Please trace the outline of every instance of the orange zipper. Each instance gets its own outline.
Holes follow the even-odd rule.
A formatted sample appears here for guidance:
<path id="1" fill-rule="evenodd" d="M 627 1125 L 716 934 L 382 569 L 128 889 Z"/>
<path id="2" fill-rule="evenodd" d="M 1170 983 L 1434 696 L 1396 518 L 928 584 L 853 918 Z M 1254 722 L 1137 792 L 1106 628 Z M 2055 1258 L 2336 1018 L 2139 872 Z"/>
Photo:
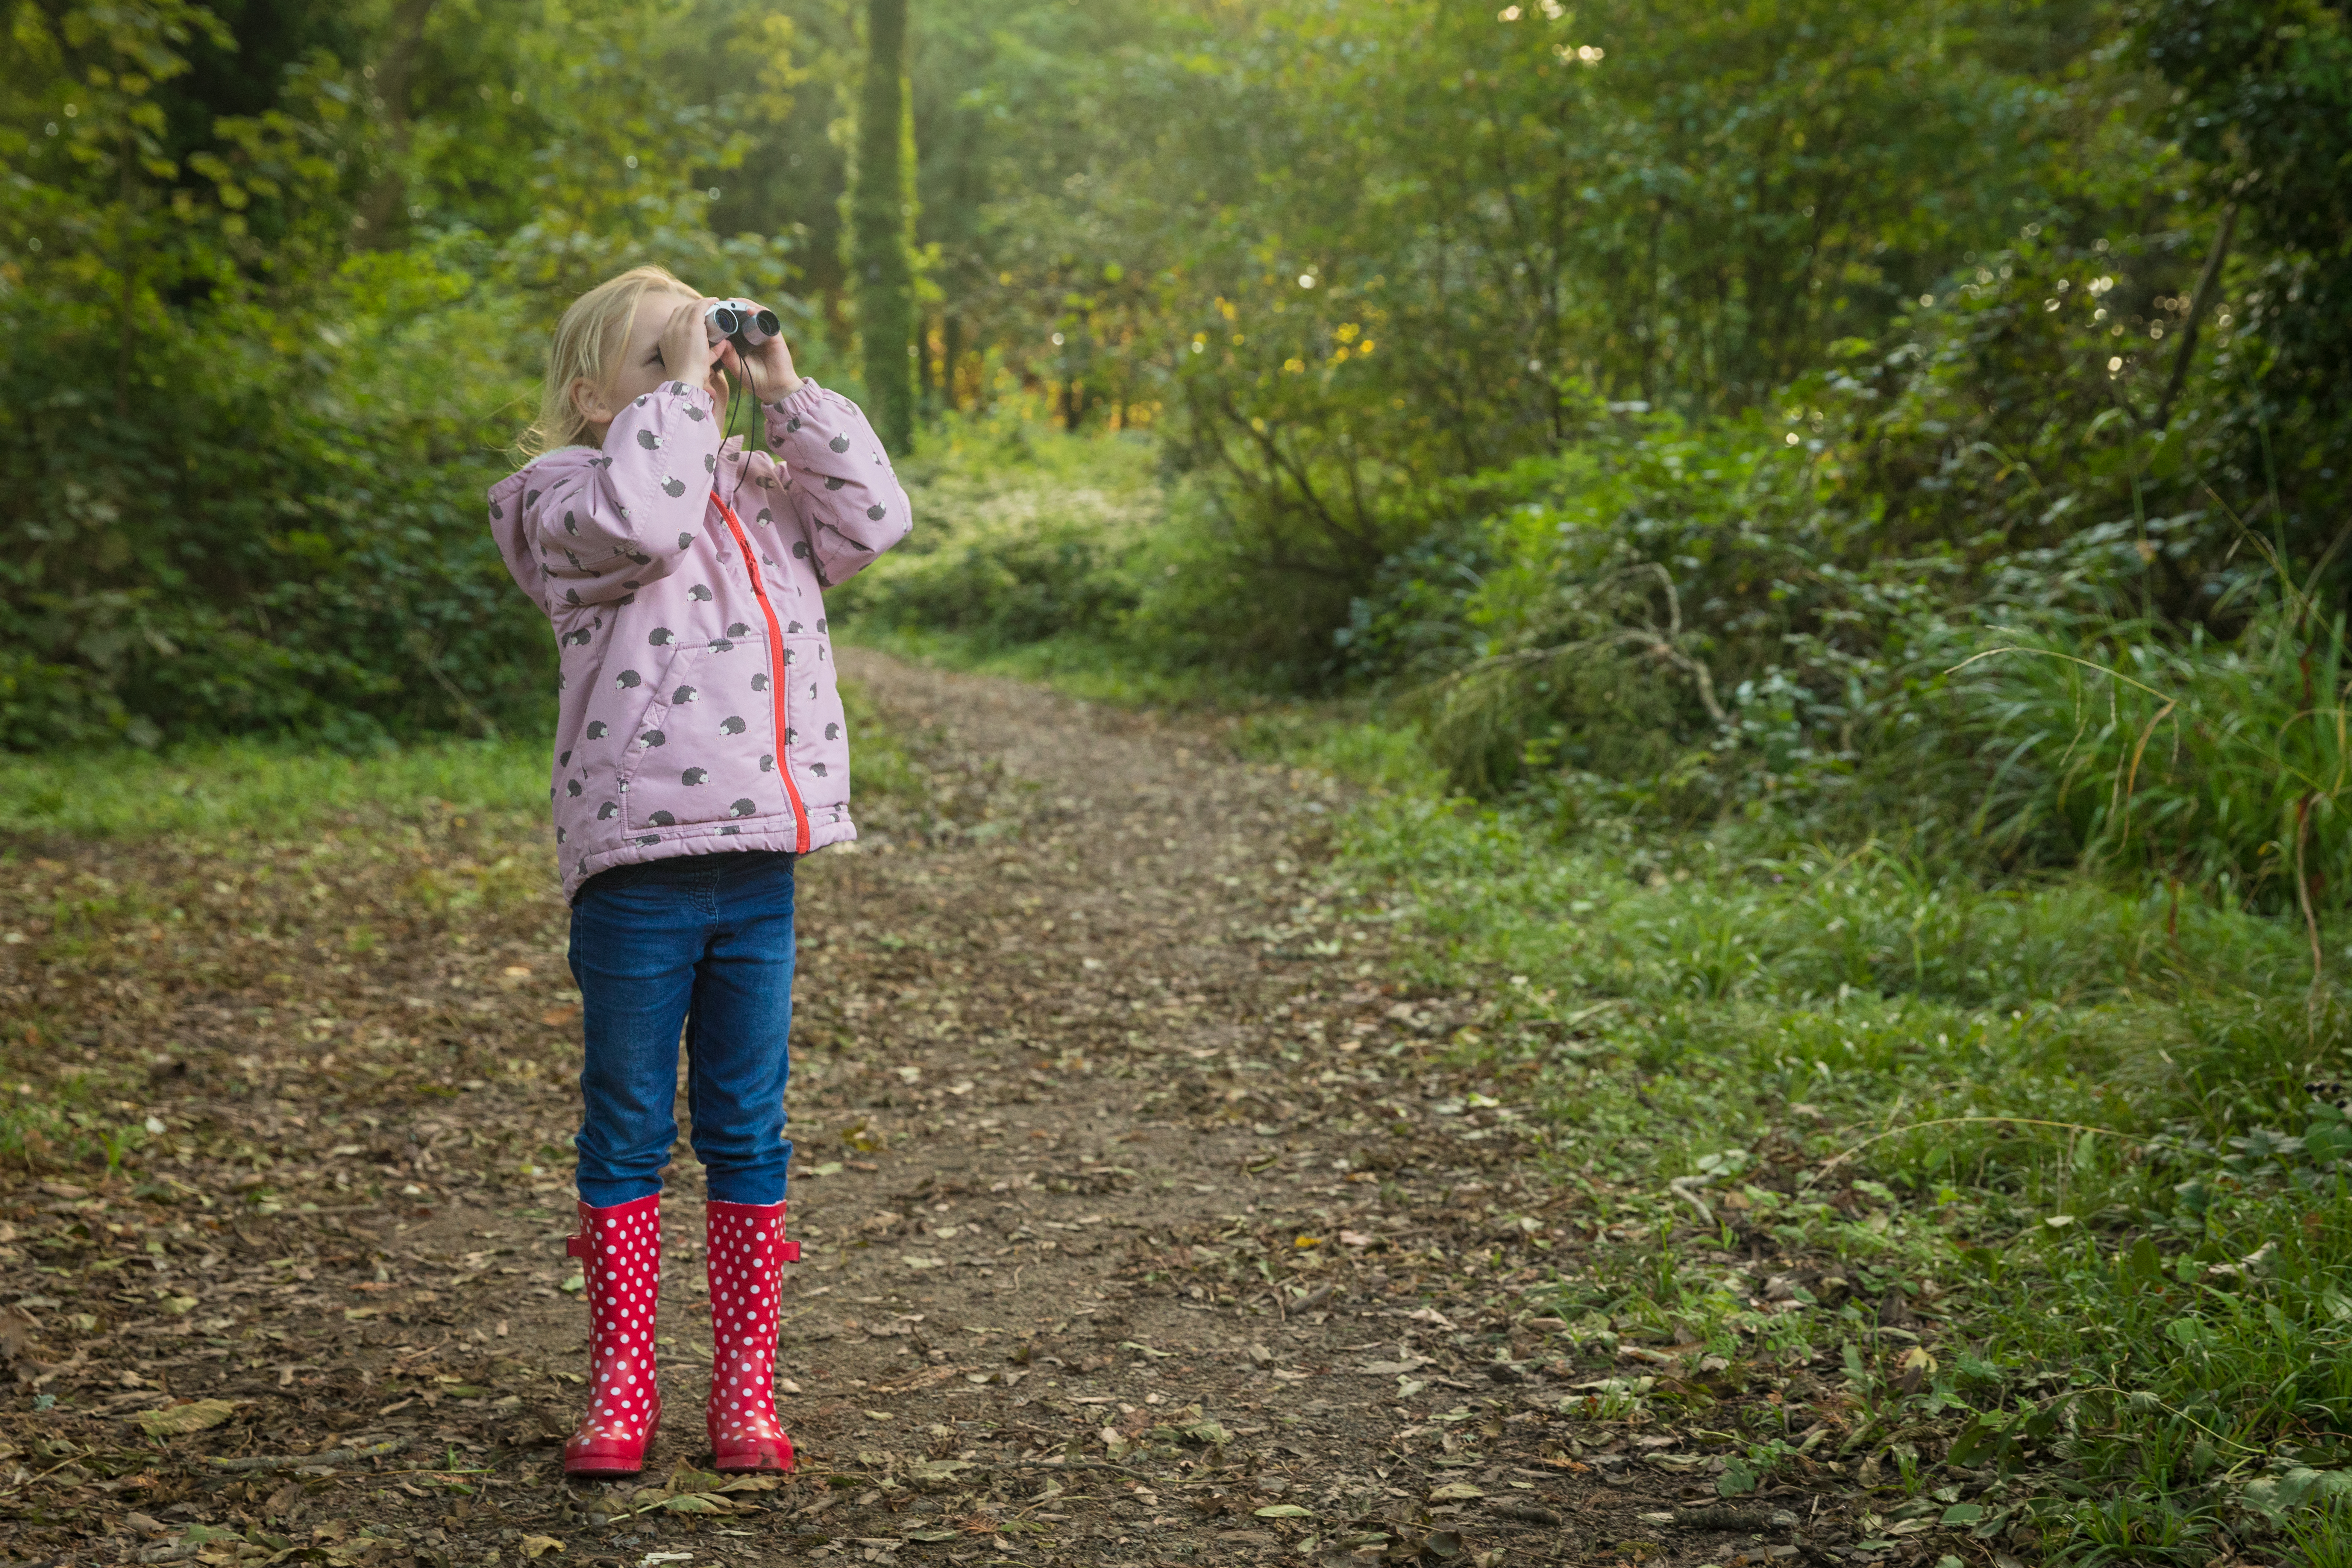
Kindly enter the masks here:
<path id="1" fill-rule="evenodd" d="M 789 704 L 782 627 L 768 596 L 756 557 L 737 515 L 714 489 L 711 500 L 718 506 L 744 560 L 749 577 L 765 618 L 771 658 L 771 677 L 774 706 L 773 727 L 779 749 L 777 756 L 778 766 L 795 821 L 795 853 L 805 855 L 810 851 L 810 824 L 791 771 L 788 759 Z"/>

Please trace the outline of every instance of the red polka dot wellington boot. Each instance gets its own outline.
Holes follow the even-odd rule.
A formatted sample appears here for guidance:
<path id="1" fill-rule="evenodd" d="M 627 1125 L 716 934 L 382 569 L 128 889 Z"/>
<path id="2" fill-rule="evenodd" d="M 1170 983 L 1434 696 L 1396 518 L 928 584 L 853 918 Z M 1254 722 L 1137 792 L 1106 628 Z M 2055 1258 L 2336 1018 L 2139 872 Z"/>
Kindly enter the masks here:
<path id="1" fill-rule="evenodd" d="M 581 1231 L 568 1242 L 570 1255 L 583 1260 L 585 1296 L 592 1312 L 590 1406 L 565 1447 L 563 1466 L 568 1474 L 585 1476 L 631 1476 L 643 1470 L 661 1419 L 661 1403 L 656 1381 L 655 1336 L 660 1271 L 659 1194 L 604 1209 L 579 1204 Z"/>
<path id="2" fill-rule="evenodd" d="M 714 1201 L 708 1205 L 708 1257 L 714 1343 L 713 1372 L 706 1421 L 716 1468 L 719 1472 L 789 1471 L 793 1466 L 793 1448 L 775 1413 L 773 1374 L 777 1350 L 781 1264 L 799 1261 L 799 1245 L 784 1238 L 786 1204 L 753 1205 Z"/>

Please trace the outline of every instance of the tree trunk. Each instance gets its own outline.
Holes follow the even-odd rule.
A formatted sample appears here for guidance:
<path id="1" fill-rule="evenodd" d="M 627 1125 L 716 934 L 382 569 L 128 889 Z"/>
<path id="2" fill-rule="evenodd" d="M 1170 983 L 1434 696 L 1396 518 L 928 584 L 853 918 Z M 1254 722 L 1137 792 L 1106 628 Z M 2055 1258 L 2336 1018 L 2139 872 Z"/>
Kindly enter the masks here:
<path id="1" fill-rule="evenodd" d="M 135 346 L 134 313 L 140 243 L 133 220 L 135 208 L 134 156 L 132 140 L 127 129 L 119 140 L 117 154 L 119 188 L 117 226 L 119 285 L 117 355 L 115 384 L 115 413 L 118 419 L 128 420 L 131 407 L 131 370 Z"/>
<path id="2" fill-rule="evenodd" d="M 957 384 L 957 377 L 961 354 L 962 329 L 960 316 L 950 312 L 944 318 L 942 342 L 942 368 L 941 380 L 944 392 L 944 405 L 950 410 L 959 409 L 961 405 Z"/>
<path id="3" fill-rule="evenodd" d="M 927 417 L 936 415 L 940 406 L 940 391 L 930 348 L 929 324 L 918 321 L 915 362 L 921 405 Z"/>
<path id="4" fill-rule="evenodd" d="M 916 396 L 910 349 L 914 347 L 912 232 L 913 209 L 911 106 L 907 81 L 907 0 L 866 0 L 867 57 L 857 116 L 856 161 L 851 186 L 851 266 L 869 413 L 887 450 L 902 456 L 910 448 Z"/>
<path id="5" fill-rule="evenodd" d="M 392 247 L 404 205 L 405 184 L 400 163 L 407 150 L 409 124 L 407 103 L 408 82 L 422 44 L 424 31 L 437 0 L 402 0 L 393 16 L 384 51 L 374 70 L 373 91 L 382 103 L 390 142 L 378 179 L 362 201 L 359 215 L 360 242 L 370 249 Z"/>
<path id="6" fill-rule="evenodd" d="M 2225 210 L 2220 230 L 2193 293 L 2191 304 L 2175 348 L 2173 367 L 2152 424 L 2158 430 L 2168 427 L 2170 413 L 2184 388 L 2193 361 L 2200 323 L 2218 289 L 2231 243 L 2240 207 L 2234 200 Z"/>

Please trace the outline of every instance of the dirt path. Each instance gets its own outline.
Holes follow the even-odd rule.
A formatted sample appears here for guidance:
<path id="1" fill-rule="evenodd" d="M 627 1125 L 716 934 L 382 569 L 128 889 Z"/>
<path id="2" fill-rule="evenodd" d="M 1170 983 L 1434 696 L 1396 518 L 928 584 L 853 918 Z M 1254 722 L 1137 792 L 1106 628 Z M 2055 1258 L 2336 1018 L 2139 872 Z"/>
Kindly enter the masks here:
<path id="1" fill-rule="evenodd" d="M 77 1066 L 101 1075 L 86 1103 L 107 1126 L 143 1113 L 163 1128 L 116 1173 L 0 1177 L 0 1343 L 19 1382 L 0 1405 L 0 1549 L 20 1560 L 618 1563 L 826 1561 L 1029 1564 L 1344 1561 L 1752 1563 L 1822 1552 L 1771 1500 L 1717 1506 L 1707 1454 L 1599 1418 L 1635 1374 L 1709 1376 L 1687 1351 L 1600 1372 L 1525 1296 L 1586 1237 L 1549 1187 L 1524 1178 L 1507 1111 L 1475 1105 L 1438 1055 L 1475 999 L 1397 994 L 1360 926 L 1337 927 L 1314 892 L 1326 785 L 1230 760 L 1212 732 L 1087 709 L 1047 693 L 851 655 L 847 661 L 929 775 L 921 795 L 867 810 L 868 842 L 803 868 L 792 1215 L 807 1260 L 787 1273 L 783 1407 L 804 1462 L 782 1485 L 731 1489 L 697 1469 L 707 1336 L 695 1169 L 674 1170 L 662 1326 L 671 1421 L 640 1483 L 570 1487 L 553 1463 L 584 1366 L 585 1310 L 567 1289 L 574 1007 L 535 819 L 362 826 L 292 846 L 29 846 L 12 858 L 0 995 L 60 1085 Z M 289 1463 L 235 1471 L 215 1462 L 276 1455 Z"/>

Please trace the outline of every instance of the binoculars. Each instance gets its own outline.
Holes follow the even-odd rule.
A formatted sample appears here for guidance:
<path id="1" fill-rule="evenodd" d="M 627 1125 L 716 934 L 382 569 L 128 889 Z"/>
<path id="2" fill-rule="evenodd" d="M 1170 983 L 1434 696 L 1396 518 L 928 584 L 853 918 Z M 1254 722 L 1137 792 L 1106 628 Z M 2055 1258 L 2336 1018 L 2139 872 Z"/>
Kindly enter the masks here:
<path id="1" fill-rule="evenodd" d="M 709 341 L 714 345 L 723 340 L 731 342 L 740 352 L 748 352 L 781 334 L 781 321 L 775 313 L 747 300 L 738 299 L 719 300 L 707 307 L 705 317 Z"/>

